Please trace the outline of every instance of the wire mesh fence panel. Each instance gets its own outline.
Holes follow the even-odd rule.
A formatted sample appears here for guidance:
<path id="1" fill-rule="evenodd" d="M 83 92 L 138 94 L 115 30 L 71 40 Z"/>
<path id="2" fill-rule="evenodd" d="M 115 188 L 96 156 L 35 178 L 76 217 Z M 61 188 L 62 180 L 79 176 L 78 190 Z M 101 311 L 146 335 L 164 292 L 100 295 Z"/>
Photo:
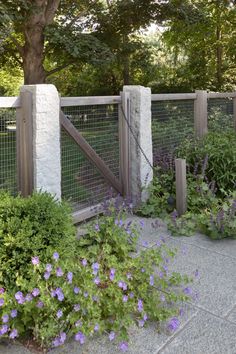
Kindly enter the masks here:
<path id="1" fill-rule="evenodd" d="M 96 204 L 101 201 L 111 193 L 111 188 L 93 164 L 89 162 L 77 144 L 62 129 L 61 136 L 62 162 L 62 197 L 72 202 L 75 209 L 80 209 L 87 206 Z M 63 112 L 72 123 L 96 152 L 103 160 L 117 178 L 119 179 L 120 166 L 119 155 L 118 120 L 118 104 L 112 105 L 102 105 L 84 106 L 64 107 Z"/>
<path id="2" fill-rule="evenodd" d="M 159 165 L 161 161 L 165 160 L 170 161 L 167 157 L 174 154 L 177 147 L 181 144 L 183 140 L 189 137 L 193 137 L 194 133 L 194 100 L 172 100 L 170 101 L 152 101 L 152 130 L 153 152 L 153 161 L 155 166 Z"/>
<path id="3" fill-rule="evenodd" d="M 231 98 L 210 98 L 212 99 L 208 99 L 208 131 L 218 131 L 220 132 L 225 131 L 229 131 L 234 129 L 233 114 L 233 99 Z"/>
<path id="4" fill-rule="evenodd" d="M 13 194 L 16 194 L 17 190 L 16 167 L 16 110 L 9 108 L 1 108 L 0 111 L 0 188 L 8 191 Z"/>

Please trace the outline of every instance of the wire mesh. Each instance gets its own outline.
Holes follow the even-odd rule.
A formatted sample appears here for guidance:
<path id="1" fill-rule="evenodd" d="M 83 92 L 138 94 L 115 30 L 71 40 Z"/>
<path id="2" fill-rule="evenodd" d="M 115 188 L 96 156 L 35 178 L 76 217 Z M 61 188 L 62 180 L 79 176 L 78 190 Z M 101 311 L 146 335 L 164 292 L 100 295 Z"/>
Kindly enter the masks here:
<path id="1" fill-rule="evenodd" d="M 62 194 L 63 198 L 70 201 L 75 209 L 80 209 L 84 207 L 98 203 L 111 194 L 111 188 L 94 165 L 88 161 L 76 143 L 62 130 L 61 134 L 62 168 Z M 102 158 L 113 173 L 118 179 L 120 170 L 119 151 L 118 122 L 118 104 L 110 105 L 98 105 L 84 106 L 64 107 L 63 112 L 97 153 Z"/>
<path id="2" fill-rule="evenodd" d="M 17 190 L 16 173 L 16 113 L 15 109 L 7 108 L 8 109 L 0 109 L 0 188 L 8 191 L 13 194 L 15 194 Z"/>
<path id="3" fill-rule="evenodd" d="M 231 98 L 210 98 L 212 99 L 208 99 L 208 130 L 211 131 L 218 131 L 220 132 L 225 131 L 229 131 L 234 129 L 233 116 L 233 99 Z"/>
<path id="4" fill-rule="evenodd" d="M 159 161 L 165 159 L 166 156 L 174 155 L 176 149 L 181 143 L 184 139 L 188 138 L 193 137 L 194 133 L 194 100 L 171 100 L 167 101 L 152 101 L 152 131 L 153 153 L 153 160 L 154 166 L 159 165 Z"/>

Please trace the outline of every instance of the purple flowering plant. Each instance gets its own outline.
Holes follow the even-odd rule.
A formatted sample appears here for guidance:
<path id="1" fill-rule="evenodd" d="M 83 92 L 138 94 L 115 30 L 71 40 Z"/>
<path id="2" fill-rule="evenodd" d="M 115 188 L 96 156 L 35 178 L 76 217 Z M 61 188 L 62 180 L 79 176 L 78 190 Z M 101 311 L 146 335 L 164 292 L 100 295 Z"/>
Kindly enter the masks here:
<path id="1" fill-rule="evenodd" d="M 178 317 L 180 311 L 178 303 L 190 297 L 184 292 L 189 282 L 188 278 L 177 273 L 170 273 L 167 268 L 166 261 L 174 257 L 174 252 L 168 248 L 164 242 L 160 242 L 160 246 L 151 248 L 144 247 L 140 252 L 135 254 L 138 240 L 138 234 L 136 225 L 124 219 L 123 207 L 117 212 L 117 205 L 111 205 L 106 215 L 98 219 L 95 224 L 99 224 L 99 230 L 92 225 L 88 229 L 88 233 L 82 238 L 74 240 L 71 256 L 62 253 L 55 249 L 48 249 L 46 258 L 33 253 L 34 262 L 29 262 L 27 269 L 27 278 L 24 272 L 11 287 L 5 287 L 0 281 L 0 335 L 11 339 L 28 334 L 42 346 L 48 348 L 61 346 L 69 339 L 74 339 L 79 345 L 83 345 L 93 334 L 106 333 L 109 340 L 115 340 L 120 350 L 125 352 L 128 348 L 128 329 L 134 322 L 137 326 L 144 327 L 148 321 L 160 321 Z M 178 324 L 178 320 L 172 320 L 173 329 Z M 164 293 L 165 301 L 160 300 Z M 46 272 L 51 274 L 45 277 Z"/>

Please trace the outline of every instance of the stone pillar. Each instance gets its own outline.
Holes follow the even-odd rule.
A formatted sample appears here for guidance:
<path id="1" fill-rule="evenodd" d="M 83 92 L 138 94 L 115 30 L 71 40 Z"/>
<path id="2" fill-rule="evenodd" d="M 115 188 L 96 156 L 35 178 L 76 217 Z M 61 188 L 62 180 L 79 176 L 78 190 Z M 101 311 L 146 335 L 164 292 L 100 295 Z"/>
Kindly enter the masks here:
<path id="1" fill-rule="evenodd" d="M 52 194 L 59 200 L 61 199 L 61 162 L 60 139 L 60 102 L 58 92 L 54 85 L 26 85 L 21 87 L 21 93 L 26 92 L 30 92 L 32 97 L 32 143 L 33 165 L 33 189 L 37 191 L 46 191 Z"/>
<path id="2" fill-rule="evenodd" d="M 151 122 L 151 89 L 140 86 L 124 86 L 122 91 L 130 93 L 130 123 L 132 131 L 130 134 L 130 190 L 131 196 L 134 202 L 143 201 L 147 199 L 148 195 L 146 188 L 153 179 L 153 171 L 151 167 L 153 164 L 152 139 Z"/>

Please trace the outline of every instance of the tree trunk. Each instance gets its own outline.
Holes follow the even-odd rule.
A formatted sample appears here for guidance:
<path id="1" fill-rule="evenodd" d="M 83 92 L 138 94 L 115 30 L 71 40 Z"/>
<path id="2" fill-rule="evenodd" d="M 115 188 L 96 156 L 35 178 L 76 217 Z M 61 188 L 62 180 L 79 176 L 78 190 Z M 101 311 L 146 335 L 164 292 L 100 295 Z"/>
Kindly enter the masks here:
<path id="1" fill-rule="evenodd" d="M 24 84 L 41 84 L 45 83 L 46 77 L 46 72 L 43 65 L 44 59 L 44 40 L 43 29 L 41 25 L 36 25 L 31 28 L 25 28 L 25 44 L 23 48 L 23 60 L 24 80 Z"/>
<path id="2" fill-rule="evenodd" d="M 216 69 L 217 85 L 217 89 L 220 90 L 222 86 L 222 60 L 223 50 L 221 42 L 222 38 L 222 36 L 221 31 L 219 26 L 217 26 L 216 33 L 217 40 L 216 57 Z"/>

